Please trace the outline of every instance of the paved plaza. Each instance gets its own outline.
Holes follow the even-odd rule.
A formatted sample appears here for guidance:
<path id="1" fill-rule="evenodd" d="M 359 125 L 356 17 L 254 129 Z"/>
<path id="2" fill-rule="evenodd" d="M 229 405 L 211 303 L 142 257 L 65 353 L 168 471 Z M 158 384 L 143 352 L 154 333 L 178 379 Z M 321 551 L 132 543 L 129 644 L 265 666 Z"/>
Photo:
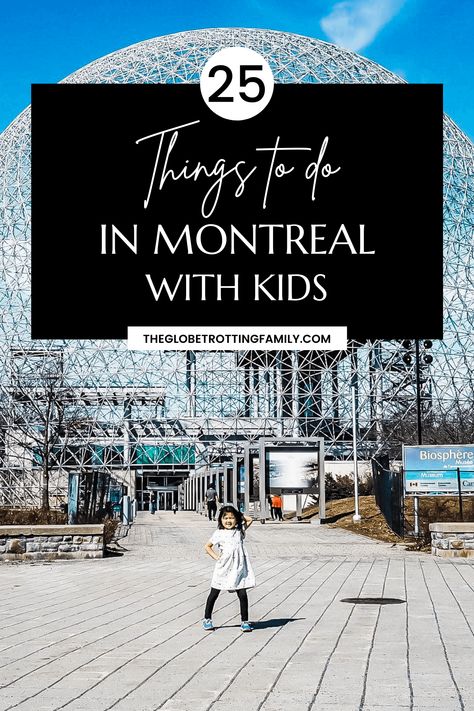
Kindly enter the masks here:
<path id="1" fill-rule="evenodd" d="M 157 709 L 172 711 L 414 711 L 474 711 L 474 566 L 465 561 L 450 562 L 419 553 L 406 552 L 403 546 L 376 542 L 344 531 L 310 524 L 254 523 L 247 537 L 258 586 L 249 592 L 250 616 L 256 629 L 247 635 L 240 632 L 237 597 L 224 591 L 218 599 L 213 617 L 217 630 L 205 633 L 200 626 L 214 563 L 202 550 L 216 525 L 198 514 L 158 512 L 155 516 L 142 512 L 123 543 L 124 555 L 89 561 L 2 564 L 0 571 L 1 609 L 0 710 L 39 711 L 108 711 L 151 711 Z M 346 601 L 351 598 L 368 598 L 363 605 Z M 372 599 L 384 597 L 385 605 Z"/>

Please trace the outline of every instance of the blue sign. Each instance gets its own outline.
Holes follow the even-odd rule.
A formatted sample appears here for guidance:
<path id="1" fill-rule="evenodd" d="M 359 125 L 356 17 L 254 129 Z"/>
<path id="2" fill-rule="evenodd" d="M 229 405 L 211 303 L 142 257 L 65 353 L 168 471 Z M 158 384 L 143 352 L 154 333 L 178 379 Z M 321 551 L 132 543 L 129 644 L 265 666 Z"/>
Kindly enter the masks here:
<path id="1" fill-rule="evenodd" d="M 429 493 L 442 494 L 452 494 L 458 492 L 458 482 L 457 469 L 460 473 L 461 493 L 474 494 L 474 445 L 420 445 L 420 446 L 403 446 L 403 463 L 405 478 L 405 493 L 410 494 L 425 494 Z"/>

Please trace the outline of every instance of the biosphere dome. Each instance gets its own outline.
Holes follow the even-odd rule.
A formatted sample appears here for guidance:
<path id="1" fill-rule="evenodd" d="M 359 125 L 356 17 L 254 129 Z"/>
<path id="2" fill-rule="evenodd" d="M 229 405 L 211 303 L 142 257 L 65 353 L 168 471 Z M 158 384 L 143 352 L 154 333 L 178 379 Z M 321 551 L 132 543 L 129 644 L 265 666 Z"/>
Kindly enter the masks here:
<path id="1" fill-rule="evenodd" d="M 351 386 L 356 386 L 359 456 L 366 457 L 385 451 L 399 456 L 399 441 L 415 442 L 419 433 L 427 440 L 441 442 L 469 436 L 458 428 L 474 427 L 471 412 L 474 390 L 473 179 L 473 145 L 447 115 L 444 119 L 444 286 L 445 332 L 444 341 L 352 343 L 345 353 L 178 352 L 135 352 L 119 341 L 31 341 L 30 336 L 30 109 L 26 108 L 0 137 L 0 303 L 2 315 L 0 330 L 2 412 L 4 432 L 0 450 L 5 501 L 35 498 L 35 447 L 17 447 L 12 432 L 19 422 L 28 422 L 39 431 L 54 431 L 55 468 L 60 472 L 72 467 L 101 467 L 132 483 L 152 472 L 176 482 L 195 467 L 222 461 L 262 436 L 324 436 L 328 456 L 345 459 L 352 456 Z M 144 41 L 101 58 L 63 79 L 67 83 L 163 83 L 196 82 L 208 57 L 227 46 L 247 46 L 266 56 L 278 83 L 400 83 L 404 80 L 355 53 L 318 40 L 282 32 L 248 29 L 210 29 L 180 33 Z M 413 289 L 413 309 L 417 308 L 416 285 L 404 285 L 403 275 L 386 272 L 385 289 Z M 45 422 L 44 410 L 54 380 L 55 416 Z M 67 310 L 68 294 L 58 294 L 58 306 Z M 112 304 L 98 304 L 105 318 Z M 370 302 L 371 284 L 355 285 L 366 290 Z"/>

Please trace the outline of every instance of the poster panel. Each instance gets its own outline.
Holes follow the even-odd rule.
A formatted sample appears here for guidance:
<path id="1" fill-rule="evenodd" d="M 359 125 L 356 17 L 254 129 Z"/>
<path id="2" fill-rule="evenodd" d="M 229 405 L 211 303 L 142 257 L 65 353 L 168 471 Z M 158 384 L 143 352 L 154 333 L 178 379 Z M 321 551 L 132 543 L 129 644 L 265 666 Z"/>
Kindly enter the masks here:
<path id="1" fill-rule="evenodd" d="M 269 447 L 266 451 L 266 474 L 268 478 L 268 487 L 271 493 L 318 493 L 319 489 L 318 482 L 319 473 L 318 466 L 319 457 L 318 448 L 314 447 Z"/>

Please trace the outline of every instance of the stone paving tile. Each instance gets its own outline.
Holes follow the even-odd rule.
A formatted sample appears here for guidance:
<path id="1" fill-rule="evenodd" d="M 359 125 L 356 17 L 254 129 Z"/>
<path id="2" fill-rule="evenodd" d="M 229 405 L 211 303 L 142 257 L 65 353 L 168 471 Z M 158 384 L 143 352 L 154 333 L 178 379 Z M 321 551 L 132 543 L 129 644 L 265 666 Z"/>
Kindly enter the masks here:
<path id="1" fill-rule="evenodd" d="M 0 711 L 15 709 L 19 711 L 157 711 L 160 707 L 169 711 L 314 711 L 474 710 L 473 634 L 474 626 L 474 566 L 463 561 L 438 561 L 425 554 L 407 553 L 402 547 L 374 542 L 347 532 L 318 526 L 281 524 L 253 525 L 246 536 L 257 576 L 257 587 L 249 593 L 251 618 L 257 621 L 255 632 L 245 635 L 240 632 L 237 599 L 222 592 L 215 607 L 216 632 L 206 634 L 201 627 L 201 617 L 213 567 L 202 548 L 216 526 L 197 514 L 159 515 L 142 514 L 123 544 L 123 556 L 100 560 L 2 566 L 0 580 L 2 600 L 0 632 Z M 392 597 L 402 601 L 391 605 L 354 605 L 341 600 L 358 597 Z"/>

